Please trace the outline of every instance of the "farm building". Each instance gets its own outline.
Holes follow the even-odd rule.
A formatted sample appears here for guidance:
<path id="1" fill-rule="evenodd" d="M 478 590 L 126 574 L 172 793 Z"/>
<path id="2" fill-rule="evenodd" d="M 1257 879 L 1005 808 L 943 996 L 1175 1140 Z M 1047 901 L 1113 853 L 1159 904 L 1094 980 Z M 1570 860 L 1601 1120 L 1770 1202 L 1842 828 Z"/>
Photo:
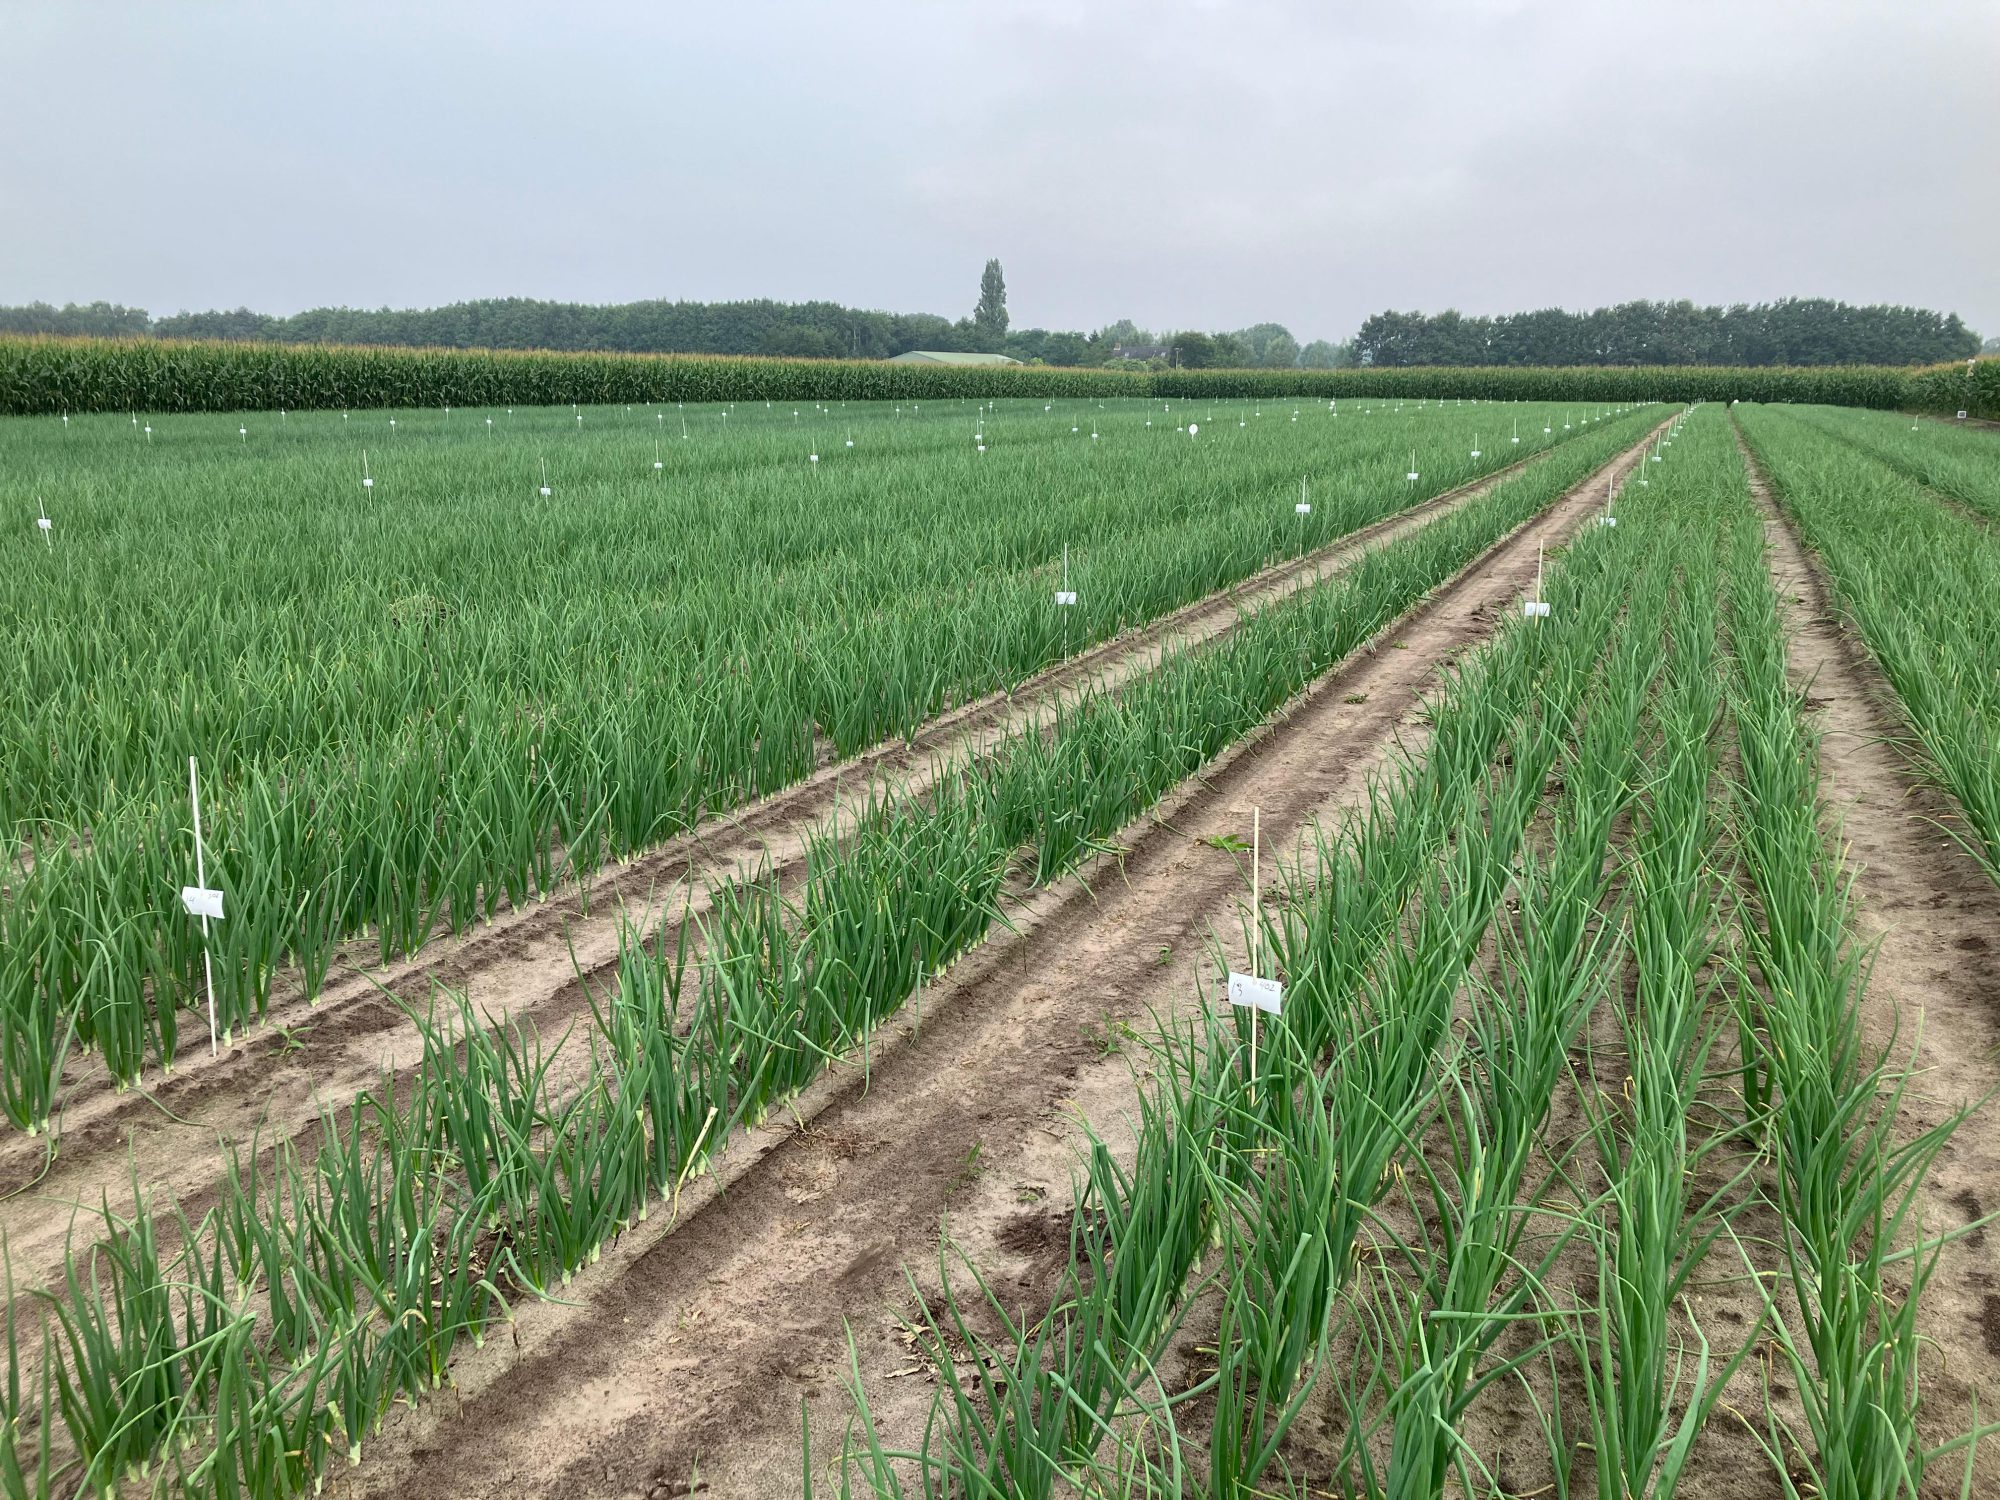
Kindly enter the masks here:
<path id="1" fill-rule="evenodd" d="M 1016 365 L 1021 362 L 1004 354 L 968 352 L 923 351 L 917 350 L 894 356 L 889 362 L 901 363 L 970 366 Z"/>

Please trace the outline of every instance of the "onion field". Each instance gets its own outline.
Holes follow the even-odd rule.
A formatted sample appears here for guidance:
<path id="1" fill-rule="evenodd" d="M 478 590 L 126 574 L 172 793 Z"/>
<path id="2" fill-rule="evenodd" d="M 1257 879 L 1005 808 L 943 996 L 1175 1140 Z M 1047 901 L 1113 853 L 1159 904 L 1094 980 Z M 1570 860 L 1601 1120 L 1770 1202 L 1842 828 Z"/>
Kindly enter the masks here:
<path id="1" fill-rule="evenodd" d="M 38 415 L 0 419 L 0 606 L 16 644 L 0 709 L 0 804 L 12 842 L 0 902 L 0 1221 L 8 1288 L 0 1495 L 1097 1496 L 1911 1500 L 2000 1489 L 1988 1428 L 2000 1397 L 1989 1230 L 2000 1061 L 2000 438 L 1856 408 L 1350 398 L 1082 399 L 1024 399 Z"/>

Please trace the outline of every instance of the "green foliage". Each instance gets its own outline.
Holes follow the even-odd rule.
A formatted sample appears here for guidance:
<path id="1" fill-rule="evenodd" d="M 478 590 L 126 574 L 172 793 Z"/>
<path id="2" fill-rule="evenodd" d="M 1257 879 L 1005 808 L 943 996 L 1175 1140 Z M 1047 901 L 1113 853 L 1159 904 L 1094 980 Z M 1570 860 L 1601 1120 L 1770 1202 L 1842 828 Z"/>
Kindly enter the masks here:
<path id="1" fill-rule="evenodd" d="M 51 548 L 31 526 L 5 540 L 17 564 L 0 571 L 0 617 L 16 642 L 0 703 L 0 814 L 24 865 L 0 908 L 0 1111 L 39 1131 L 72 1054 L 94 1052 L 121 1083 L 175 1059 L 182 1006 L 203 996 L 204 947 L 176 900 L 192 869 L 185 758 L 201 755 L 209 870 L 231 913 L 210 937 L 219 1024 L 228 1037 L 297 992 L 312 1000 L 341 941 L 367 936 L 385 961 L 683 831 L 707 815 L 797 782 L 828 752 L 846 757 L 1109 636 L 1523 455 L 1602 440 L 1605 425 L 1470 455 L 1484 409 L 1433 407 L 1400 423 L 1245 411 L 1190 440 L 1152 405 L 1014 402 L 997 405 L 608 409 L 402 411 L 396 420 L 321 412 L 249 419 L 107 417 L 15 420 L 18 448 L 60 519 Z M 1178 777 L 1193 742 L 1100 710 L 1086 717 L 1104 759 Z M 1045 849 L 1053 870 L 1116 825 L 1120 794 L 1082 818 L 1059 819 Z M 1403 481 L 1411 424 L 1424 431 L 1424 480 Z M 1077 604 L 1053 606 L 1066 547 Z M 1291 509 L 1303 476 L 1316 502 L 1309 518 Z M 377 484 L 360 486 L 363 447 Z"/>
<path id="2" fill-rule="evenodd" d="M 1895 419 L 1858 419 L 1859 415 L 1756 408 L 1744 411 L 1743 429 L 1804 538 L 1824 560 L 1841 611 L 1853 622 L 1891 683 L 1920 749 L 1918 763 L 1955 804 L 1950 829 L 2000 881 L 2000 605 L 2000 545 L 1989 526 L 1927 490 L 1907 473 L 1914 469 L 1955 486 L 1965 503 L 2000 515 L 2000 448 L 1988 433 L 1957 433 L 1928 423 L 1917 434 Z"/>
<path id="3" fill-rule="evenodd" d="M 1555 308 L 1496 317 L 1388 312 L 1372 315 L 1362 324 L 1355 341 L 1365 362 L 1379 367 L 1424 366 L 1738 365 L 1743 366 L 1868 364 L 1917 365 L 1974 355 L 1979 341 L 1956 315 L 1903 306 L 1853 306 L 1828 299 L 1793 299 L 1767 304 L 1700 307 L 1686 300 L 1662 303 L 1638 301 L 1576 314 Z"/>
<path id="4" fill-rule="evenodd" d="M 1118 396 L 1145 393 L 1136 379 L 1080 370 L 929 367 L 862 361 L 398 349 L 129 340 L 105 342 L 46 339 L 0 339 L 0 414 L 405 408 L 651 403 L 873 400 L 905 401 L 995 397 Z"/>
<path id="5" fill-rule="evenodd" d="M 1298 396 L 1341 401 L 1366 398 L 1517 400 L 1588 403 L 1732 401 L 1805 402 L 1847 406 L 1954 411 L 1965 404 L 1965 367 L 1961 364 L 1936 372 L 1883 367 L 1767 368 L 1600 366 L 1561 368 L 1522 367 L 1305 369 L 1286 371 L 1159 372 L 1150 377 L 1151 393 L 1165 398 Z M 2000 379 L 1981 387 L 1980 398 L 2000 412 Z M 2000 362 L 1987 362 L 1998 373 Z"/>
<path id="6" fill-rule="evenodd" d="M 988 259 L 982 274 L 979 297 L 973 313 L 973 323 L 978 336 L 992 348 L 1005 338 L 1009 324 L 1004 276 L 1000 262 L 996 259 Z"/>
<path id="7" fill-rule="evenodd" d="M 1342 351 L 1327 345 L 1299 368 L 1211 369 L 1217 340 L 1193 332 L 1176 338 L 1180 369 L 955 368 L 863 361 L 332 347 L 129 339 L 0 338 L 0 415 L 394 408 L 631 403 L 1157 397 L 1165 399 L 1383 398 L 1625 403 L 1642 400 L 1791 402 L 1924 411 L 2000 419 L 2000 360 L 1914 371 L 1885 367 L 1320 368 L 1316 360 L 1343 361 Z M 1027 329 L 1005 340 L 1008 353 L 1058 366 L 1075 354 L 1074 336 Z M 933 346 L 960 347 L 949 329 Z"/>

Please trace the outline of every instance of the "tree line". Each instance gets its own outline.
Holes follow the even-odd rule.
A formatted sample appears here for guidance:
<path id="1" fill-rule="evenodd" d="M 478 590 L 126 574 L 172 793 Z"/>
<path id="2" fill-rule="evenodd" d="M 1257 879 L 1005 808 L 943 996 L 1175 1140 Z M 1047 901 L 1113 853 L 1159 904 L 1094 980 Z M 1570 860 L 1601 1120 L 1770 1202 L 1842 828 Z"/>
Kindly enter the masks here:
<path id="1" fill-rule="evenodd" d="M 1904 306 L 1858 306 L 1827 299 L 1783 299 L 1770 303 L 1699 306 L 1689 301 L 1636 301 L 1585 312 L 1552 309 L 1493 317 L 1391 311 L 1373 315 L 1362 324 L 1354 342 L 1360 364 L 1372 366 L 1497 366 L 1712 365 L 1745 367 L 1852 364 L 1917 365 L 1974 357 L 1982 343 L 1957 315 Z"/>
<path id="2" fill-rule="evenodd" d="M 1124 319 L 1088 332 L 1010 327 L 1001 265 L 988 261 L 974 312 L 962 318 L 856 309 L 830 302 L 785 303 L 767 299 L 713 303 L 659 300 L 599 305 L 517 298 L 476 300 L 428 309 L 322 307 L 283 317 L 242 309 L 163 315 L 110 303 L 0 307 L 0 333 L 603 353 L 687 353 L 802 358 L 886 359 L 913 350 L 1004 353 L 1024 363 L 1069 367 L 1112 366 L 1129 369 L 1323 369 L 1414 366 L 1728 365 L 1926 364 L 1973 356 L 1981 343 L 1957 315 L 1901 306 L 1857 306 L 1819 298 L 1704 308 L 1689 302 L 1634 302 L 1578 313 L 1555 309 L 1492 317 L 1388 311 L 1369 317 L 1353 340 L 1300 342 L 1282 324 L 1267 322 L 1232 331 L 1150 331 Z"/>
<path id="3" fill-rule="evenodd" d="M 987 297 L 969 319 L 860 310 L 829 302 L 785 303 L 769 300 L 710 303 L 665 300 L 595 305 L 514 298 L 473 301 L 420 310 L 319 308 L 286 317 L 240 309 L 153 317 L 143 310 L 113 304 L 0 306 L 0 334 L 219 340 L 245 342 L 624 353 L 690 353 L 779 357 L 884 359 L 913 350 L 1004 353 L 1022 362 L 1068 367 L 1115 365 L 1122 368 L 1332 368 L 1354 363 L 1351 350 L 1321 340 L 1301 347 L 1288 330 L 1272 322 L 1233 332 L 1156 334 L 1124 319 L 1090 332 L 1008 327 L 1003 301 Z"/>

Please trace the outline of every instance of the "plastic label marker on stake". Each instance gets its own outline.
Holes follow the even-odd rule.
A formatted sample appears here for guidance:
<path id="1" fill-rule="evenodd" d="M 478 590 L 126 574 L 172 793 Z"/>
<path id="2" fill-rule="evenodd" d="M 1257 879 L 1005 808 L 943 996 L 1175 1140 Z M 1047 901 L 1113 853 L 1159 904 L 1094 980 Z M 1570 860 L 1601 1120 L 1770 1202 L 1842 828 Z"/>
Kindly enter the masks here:
<path id="1" fill-rule="evenodd" d="M 1063 565 L 1063 586 L 1055 593 L 1055 601 L 1058 606 L 1074 606 L 1077 601 L 1077 593 L 1069 588 L 1069 547 L 1065 543 Z"/>
<path id="2" fill-rule="evenodd" d="M 1537 554 L 1537 576 L 1534 597 L 1524 602 L 1524 618 L 1547 619 L 1550 615 L 1550 605 L 1542 599 L 1543 581 L 1543 548 L 1538 543 Z"/>
<path id="3" fill-rule="evenodd" d="M 198 790 L 197 759 L 191 755 L 189 759 L 190 793 L 198 881 L 191 887 L 183 887 L 180 894 L 185 913 L 199 919 L 202 927 L 207 1004 L 212 1057 L 218 1052 L 216 1015 L 211 954 L 209 946 L 209 921 L 223 919 L 223 891 L 205 886 L 205 869 Z"/>
<path id="4" fill-rule="evenodd" d="M 362 455 L 364 474 L 362 485 L 365 490 L 372 489 L 375 483 L 369 470 L 367 454 L 364 449 Z"/>
<path id="5" fill-rule="evenodd" d="M 542 483 L 539 490 L 541 497 L 548 498 L 553 494 L 548 481 L 545 456 L 540 459 Z"/>
<path id="6" fill-rule="evenodd" d="M 1261 810 L 1253 807 L 1253 854 L 1251 871 L 1253 936 L 1250 960 L 1253 973 L 1245 974 L 1230 971 L 1227 976 L 1227 998 L 1230 1005 L 1252 1009 L 1249 1066 L 1249 1080 L 1254 1099 L 1259 1029 L 1258 1012 L 1281 1015 L 1283 987 L 1279 981 L 1262 976 L 1263 960 L 1260 877 L 1261 855 Z"/>
<path id="7" fill-rule="evenodd" d="M 46 516 L 45 502 L 38 498 L 38 517 L 37 526 L 43 536 L 48 550 L 52 551 L 52 520 Z"/>

